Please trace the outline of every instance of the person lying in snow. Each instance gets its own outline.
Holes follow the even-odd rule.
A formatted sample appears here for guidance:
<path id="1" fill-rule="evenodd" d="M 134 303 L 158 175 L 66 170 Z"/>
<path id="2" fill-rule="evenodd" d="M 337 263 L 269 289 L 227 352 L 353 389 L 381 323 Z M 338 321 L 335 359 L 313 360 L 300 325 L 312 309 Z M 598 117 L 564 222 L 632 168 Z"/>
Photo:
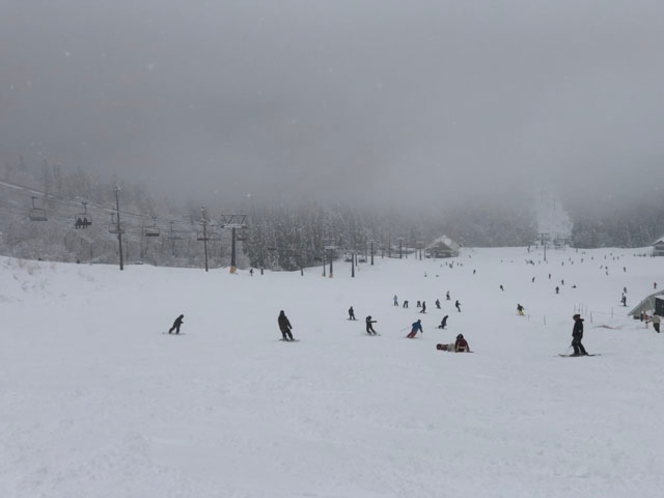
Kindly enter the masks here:
<path id="1" fill-rule="evenodd" d="M 451 352 L 471 352 L 468 344 L 466 340 L 464 339 L 463 334 L 459 334 L 456 339 L 456 343 L 444 344 L 437 344 L 436 348 L 439 350 Z"/>

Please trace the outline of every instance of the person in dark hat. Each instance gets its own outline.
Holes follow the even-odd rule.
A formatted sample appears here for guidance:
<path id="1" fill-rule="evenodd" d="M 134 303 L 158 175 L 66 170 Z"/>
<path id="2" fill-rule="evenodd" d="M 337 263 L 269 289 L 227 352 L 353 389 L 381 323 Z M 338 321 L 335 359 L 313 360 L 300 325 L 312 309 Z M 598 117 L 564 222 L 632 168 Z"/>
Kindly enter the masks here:
<path id="1" fill-rule="evenodd" d="M 172 326 L 167 333 L 171 334 L 174 330 L 176 335 L 180 333 L 180 328 L 183 322 L 183 318 L 184 316 L 185 315 L 181 314 L 175 320 Z"/>
<path id="2" fill-rule="evenodd" d="M 572 344 L 573 349 L 574 347 L 574 356 L 586 355 L 588 354 L 585 349 L 581 342 L 583 337 L 583 324 L 584 320 L 581 318 L 580 314 L 573 315 L 574 322 L 575 321 L 572 334 L 573 339 Z"/>

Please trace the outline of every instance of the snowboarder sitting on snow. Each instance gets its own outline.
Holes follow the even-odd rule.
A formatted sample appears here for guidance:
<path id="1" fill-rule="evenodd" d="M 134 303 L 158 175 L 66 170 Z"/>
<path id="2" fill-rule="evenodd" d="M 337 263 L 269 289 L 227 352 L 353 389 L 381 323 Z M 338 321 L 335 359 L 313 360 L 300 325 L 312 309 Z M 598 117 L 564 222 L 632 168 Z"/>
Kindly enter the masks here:
<path id="1" fill-rule="evenodd" d="M 416 335 L 418 331 L 422 333 L 423 333 L 423 329 L 419 318 L 417 321 L 412 324 L 412 328 L 410 333 L 407 336 L 407 338 L 415 338 Z"/>
<path id="2" fill-rule="evenodd" d="M 175 333 L 178 334 L 180 333 L 180 328 L 183 322 L 183 318 L 184 316 L 185 315 L 181 314 L 175 320 L 172 326 L 167 333 L 171 334 L 175 329 Z"/>
<path id="3" fill-rule="evenodd" d="M 372 324 L 377 322 L 376 320 L 372 320 L 372 316 L 368 315 L 365 320 L 366 326 L 366 332 L 370 335 L 377 335 L 376 331 L 373 328 Z"/>
<path id="4" fill-rule="evenodd" d="M 579 314 L 574 314 L 573 318 L 575 322 L 574 324 L 572 336 L 573 337 L 572 346 L 574 348 L 574 352 L 573 356 L 587 355 L 588 354 L 585 349 L 581 342 L 583 335 L 583 320 Z"/>
<path id="5" fill-rule="evenodd" d="M 448 315 L 445 315 L 442 320 L 440 326 L 439 324 L 438 328 L 443 329 L 447 328 L 446 327 L 447 319 L 448 319 Z"/>
<path id="6" fill-rule="evenodd" d="M 522 305 L 518 304 L 517 305 L 517 311 L 519 315 L 523 316 L 524 314 L 523 312 L 525 308 Z"/>
<path id="7" fill-rule="evenodd" d="M 348 311 L 349 316 L 349 320 L 356 320 L 353 307 L 351 306 Z"/>
<path id="8" fill-rule="evenodd" d="M 279 328 L 282 334 L 284 341 L 292 341 L 294 340 L 293 336 L 291 332 L 292 328 L 291 324 L 289 320 L 282 309 L 278 317 L 278 322 Z"/>
<path id="9" fill-rule="evenodd" d="M 457 352 L 470 352 L 469 344 L 468 344 L 463 335 L 464 334 L 461 334 L 457 335 L 456 340 L 454 346 L 454 351 Z"/>

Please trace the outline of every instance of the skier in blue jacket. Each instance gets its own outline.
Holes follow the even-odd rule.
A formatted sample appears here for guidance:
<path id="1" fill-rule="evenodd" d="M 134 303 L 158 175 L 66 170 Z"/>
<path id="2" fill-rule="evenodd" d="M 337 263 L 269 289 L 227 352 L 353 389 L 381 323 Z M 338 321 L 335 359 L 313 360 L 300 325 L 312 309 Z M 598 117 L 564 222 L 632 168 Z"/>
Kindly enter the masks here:
<path id="1" fill-rule="evenodd" d="M 416 335 L 418 331 L 423 334 L 423 329 L 421 324 L 421 320 L 418 319 L 417 321 L 412 324 L 412 328 L 411 332 L 407 335 L 407 338 L 415 338 Z"/>

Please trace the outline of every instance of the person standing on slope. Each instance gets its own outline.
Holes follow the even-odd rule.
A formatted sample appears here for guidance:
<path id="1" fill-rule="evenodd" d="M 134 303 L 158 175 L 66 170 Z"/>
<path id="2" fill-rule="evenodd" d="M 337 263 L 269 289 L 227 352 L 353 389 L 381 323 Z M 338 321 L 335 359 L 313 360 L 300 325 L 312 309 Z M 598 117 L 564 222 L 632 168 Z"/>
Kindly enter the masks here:
<path id="1" fill-rule="evenodd" d="M 445 315 L 442 320 L 440 326 L 439 324 L 438 328 L 443 329 L 447 328 L 446 327 L 448 316 L 449 315 Z"/>
<path id="2" fill-rule="evenodd" d="M 583 337 L 583 324 L 584 320 L 581 318 L 580 314 L 573 315 L 574 322 L 575 321 L 572 334 L 573 339 L 572 346 L 574 350 L 573 356 L 579 356 L 588 354 L 585 349 L 581 342 Z"/>
<path id="3" fill-rule="evenodd" d="M 412 328 L 410 333 L 407 336 L 407 338 L 415 338 L 416 335 L 418 331 L 423 334 L 423 329 L 421 323 L 421 319 L 418 319 L 417 321 L 412 324 Z"/>
<path id="4" fill-rule="evenodd" d="M 351 320 L 356 320 L 356 318 L 354 312 L 353 306 L 351 306 L 348 311 L 349 317 L 348 319 Z"/>
<path id="5" fill-rule="evenodd" d="M 183 322 L 183 318 L 184 316 L 185 315 L 181 314 L 175 320 L 172 326 L 167 333 L 171 334 L 175 329 L 175 334 L 179 334 L 180 332 L 180 328 Z"/>
<path id="6" fill-rule="evenodd" d="M 395 294 L 393 298 L 394 307 L 395 306 L 399 306 L 398 299 L 397 295 Z"/>
<path id="7" fill-rule="evenodd" d="M 525 309 L 522 305 L 518 304 L 517 305 L 517 313 L 522 316 L 524 315 L 524 311 Z"/>
<path id="8" fill-rule="evenodd" d="M 370 315 L 365 318 L 366 330 L 367 334 L 372 335 L 377 335 L 376 331 L 373 328 L 372 324 L 377 322 L 376 320 L 372 320 L 372 316 Z"/>
<path id="9" fill-rule="evenodd" d="M 278 322 L 279 328 L 282 334 L 284 341 L 292 341 L 294 340 L 293 336 L 291 332 L 292 328 L 291 324 L 289 320 L 282 309 L 278 317 Z"/>
<path id="10" fill-rule="evenodd" d="M 459 313 L 460 311 L 461 313 L 460 305 L 461 307 L 461 303 L 457 300 L 456 299 L 455 306 Z"/>
<path id="11" fill-rule="evenodd" d="M 426 313 L 426 302 L 424 301 L 422 301 L 422 304 L 420 313 Z"/>
<path id="12" fill-rule="evenodd" d="M 659 333 L 660 333 L 660 329 L 661 317 L 656 313 L 654 314 L 653 315 L 651 321 L 653 322 L 653 326 L 656 332 Z"/>

